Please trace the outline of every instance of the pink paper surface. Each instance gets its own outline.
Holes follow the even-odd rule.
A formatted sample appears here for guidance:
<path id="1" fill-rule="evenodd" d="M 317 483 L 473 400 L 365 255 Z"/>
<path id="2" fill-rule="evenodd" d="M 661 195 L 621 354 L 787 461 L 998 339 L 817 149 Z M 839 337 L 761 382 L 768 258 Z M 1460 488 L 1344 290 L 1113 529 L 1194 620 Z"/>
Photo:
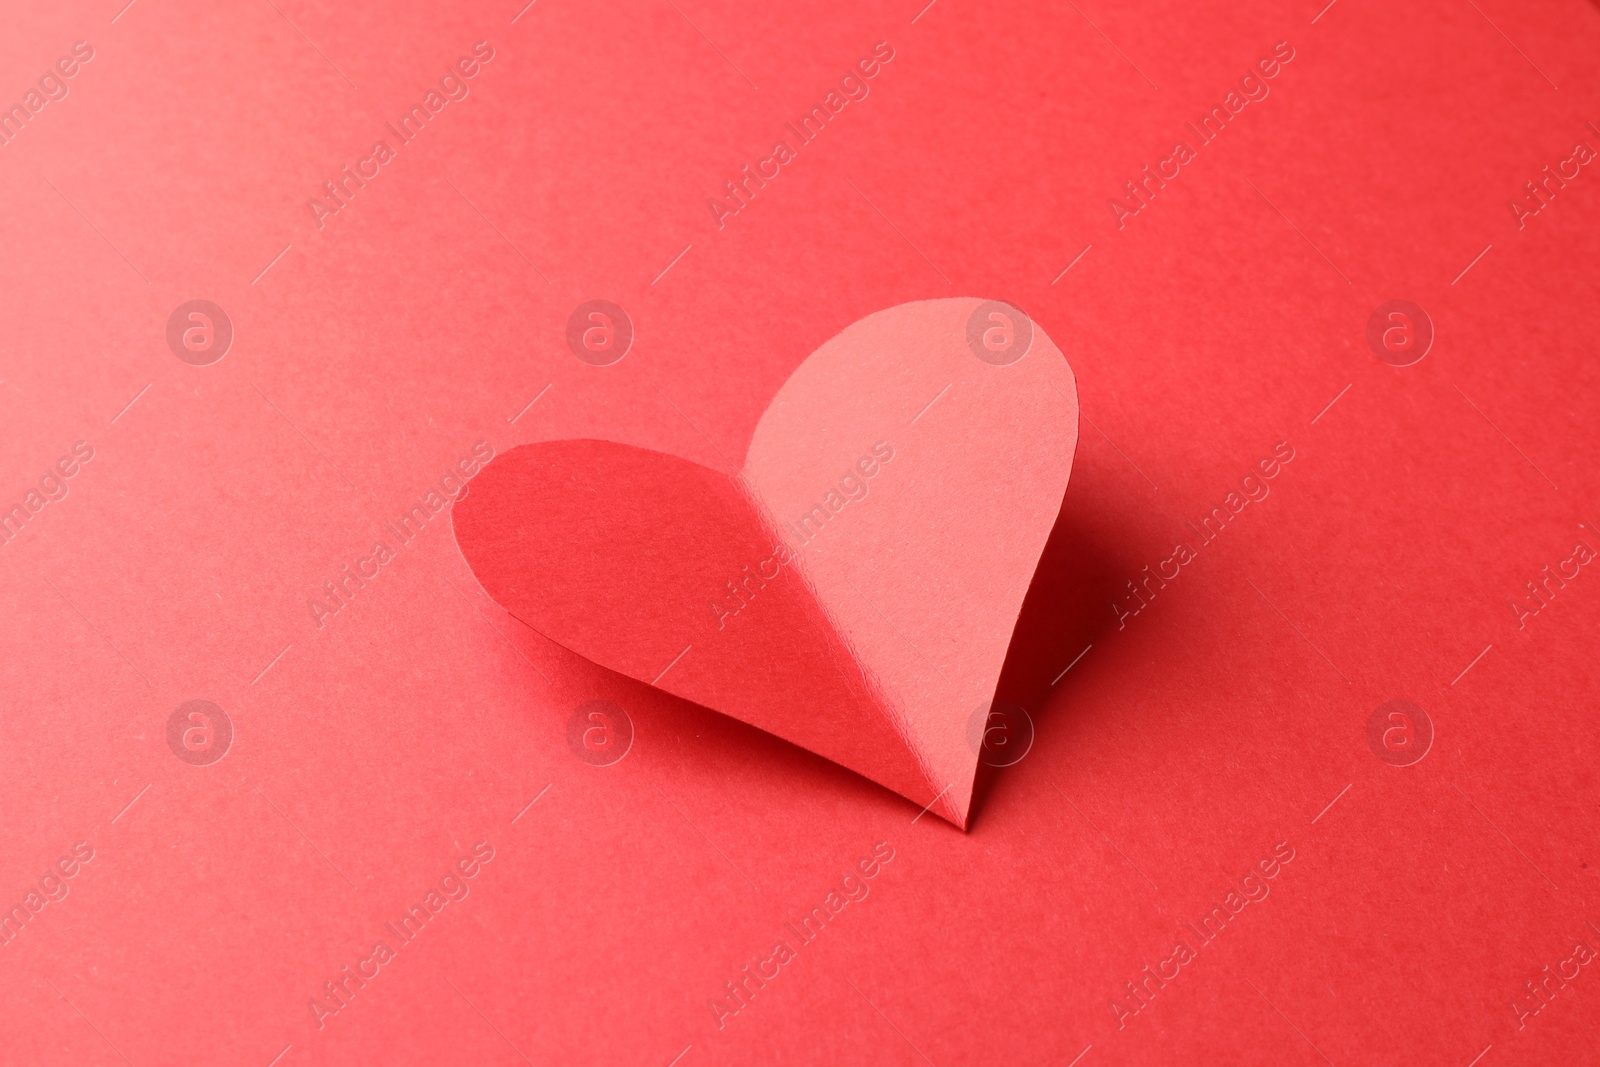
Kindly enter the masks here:
<path id="1" fill-rule="evenodd" d="M 453 6 L 119 0 L 9 8 L 0 40 L 0 130 L 1 599 L 0 806 L 0 1063 L 624 1063 L 1475 1064 L 1582 1062 L 1594 1046 L 1600 915 L 1596 757 L 1597 286 L 1600 10 L 1588 0 L 1190 5 L 476 3 Z M 883 439 L 898 450 L 854 518 L 888 524 L 892 476 L 949 515 L 937 468 L 844 402 L 836 435 L 782 402 L 785 383 L 852 325 L 892 307 L 966 296 L 1022 308 L 1072 368 L 1082 433 L 997 690 L 1034 728 L 1021 762 L 977 775 L 966 832 L 866 777 L 762 730 L 602 667 L 522 624 L 481 587 L 452 535 L 451 506 L 523 445 L 595 439 L 706 472 L 762 471 L 774 419 L 823 466 Z M 622 309 L 631 328 L 620 360 L 569 343 L 569 320 L 596 299 Z M 938 453 L 1004 477 L 1061 450 L 1028 440 L 1006 464 L 956 433 Z M 805 497 L 781 463 L 758 484 L 784 502 Z M 1011 559 L 1005 514 L 965 511 Z M 869 561 L 869 537 L 817 565 Z M 896 625 L 937 627 L 919 607 Z"/>

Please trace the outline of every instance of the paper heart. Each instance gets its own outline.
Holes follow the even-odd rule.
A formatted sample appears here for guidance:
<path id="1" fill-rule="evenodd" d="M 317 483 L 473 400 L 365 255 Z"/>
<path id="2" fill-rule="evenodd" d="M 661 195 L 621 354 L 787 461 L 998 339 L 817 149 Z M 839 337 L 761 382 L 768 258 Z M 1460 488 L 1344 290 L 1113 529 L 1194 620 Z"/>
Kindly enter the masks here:
<path id="1" fill-rule="evenodd" d="M 815 350 L 783 385 L 756 427 L 743 471 L 733 477 L 675 456 L 607 440 L 560 440 L 515 447 L 490 461 L 452 511 L 458 544 L 485 590 L 523 623 L 595 663 L 736 718 L 840 763 L 965 828 L 987 712 L 1036 563 L 1060 512 L 1078 432 L 1075 380 L 1061 352 L 1037 326 L 1006 303 L 958 298 L 912 302 L 867 316 Z"/>

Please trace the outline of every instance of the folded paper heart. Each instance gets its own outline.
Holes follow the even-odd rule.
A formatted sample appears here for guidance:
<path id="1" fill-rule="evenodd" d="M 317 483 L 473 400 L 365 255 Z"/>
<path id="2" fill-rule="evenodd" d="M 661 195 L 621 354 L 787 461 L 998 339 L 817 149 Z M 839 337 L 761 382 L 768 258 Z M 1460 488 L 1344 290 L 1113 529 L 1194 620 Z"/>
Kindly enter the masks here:
<path id="1" fill-rule="evenodd" d="M 1025 594 L 1062 504 L 1077 438 L 1078 411 L 1074 376 L 1058 347 L 1018 310 L 1001 302 L 958 298 L 907 303 L 860 319 L 812 353 L 781 388 L 757 426 L 742 472 L 731 476 L 672 455 L 609 440 L 556 440 L 511 448 L 487 464 L 452 511 L 457 541 L 485 591 L 526 625 L 597 664 L 758 727 L 862 774 L 963 828 L 967 823 L 984 725 Z"/>

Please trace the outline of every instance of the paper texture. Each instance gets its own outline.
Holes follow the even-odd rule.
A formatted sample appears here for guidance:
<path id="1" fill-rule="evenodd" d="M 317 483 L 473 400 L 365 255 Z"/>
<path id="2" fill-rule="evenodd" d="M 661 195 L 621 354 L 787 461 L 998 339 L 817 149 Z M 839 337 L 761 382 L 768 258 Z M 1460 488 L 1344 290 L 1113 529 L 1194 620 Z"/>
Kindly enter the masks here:
<path id="1" fill-rule="evenodd" d="M 1589 1058 L 1597 1022 L 1596 744 L 1597 294 L 1600 11 L 1589 0 L 1045 5 L 485 2 L 462 5 L 76 0 L 7 8 L 0 37 L 0 599 L 0 1062 L 24 1064 L 987 1064 L 1551 1064 Z M 612 576 L 594 595 L 717 625 L 707 602 L 641 594 L 733 580 L 770 556 L 724 490 L 738 471 L 792 523 L 882 440 L 895 454 L 805 547 L 832 614 L 725 672 L 703 673 L 693 638 L 638 624 L 615 666 L 537 632 L 501 605 L 455 542 L 452 515 L 488 502 L 494 472 L 569 441 L 609 442 L 565 469 L 606 483 L 613 509 L 570 508 L 573 521 L 644 524 L 631 556 L 576 540 L 562 566 Z M 1002 706 L 962 805 L 920 811 L 958 740 L 945 722 L 870 775 L 665 687 L 726 681 L 785 710 L 823 689 L 839 742 L 875 754 L 904 732 L 849 713 L 854 693 L 833 641 L 908 709 L 944 670 L 964 701 Z M 1006 301 L 1061 353 L 996 367 L 959 344 L 959 376 L 919 363 L 853 364 L 837 345 L 891 310 L 966 299 Z M 1050 367 L 1076 384 L 1077 445 L 1045 387 L 990 395 L 984 382 Z M 725 628 L 764 636 L 770 583 Z M 921 675 L 890 629 L 940 668 Z"/>

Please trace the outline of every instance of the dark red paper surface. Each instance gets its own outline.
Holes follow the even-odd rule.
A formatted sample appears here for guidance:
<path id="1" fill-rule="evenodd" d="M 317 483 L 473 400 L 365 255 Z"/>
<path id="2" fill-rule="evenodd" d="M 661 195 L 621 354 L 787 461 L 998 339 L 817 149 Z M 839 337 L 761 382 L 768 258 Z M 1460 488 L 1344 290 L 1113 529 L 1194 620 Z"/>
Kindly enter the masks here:
<path id="1" fill-rule="evenodd" d="M 0 902 L 25 909 L 0 950 L 0 1063 L 1128 1063 L 1578 1063 L 1594 1045 L 1596 932 L 1595 577 L 1575 545 L 1596 546 L 1596 179 L 1573 145 L 1596 147 L 1598 13 L 1591 2 L 1038 7 L 491 4 L 458 7 L 118 2 L 9 9 L 0 42 L 0 101 L 21 101 L 82 40 L 94 53 L 0 150 L 4 509 L 38 503 L 3 546 Z M 862 316 L 910 301 L 975 293 L 1026 308 L 1072 364 L 1084 422 L 1052 559 L 1009 685 L 1038 728 L 1032 751 L 983 785 L 966 834 L 853 773 L 744 725 L 599 669 L 522 628 L 477 586 L 427 493 L 453 493 L 475 449 L 581 437 L 615 440 L 726 470 L 747 452 L 763 410 L 805 356 Z M 736 215 L 706 206 L 881 43 L 894 58 Z M 308 205 L 480 41 L 494 54 L 320 229 Z M 591 298 L 617 302 L 636 329 L 629 354 L 606 368 L 579 361 L 566 344 L 568 315 Z M 194 367 L 168 347 L 168 317 L 192 299 L 223 307 L 234 335 L 221 361 Z M 1368 347 L 1368 318 L 1393 299 L 1421 306 L 1435 334 L 1421 361 L 1394 367 Z M 623 708 L 634 736 L 622 761 L 595 767 L 568 745 L 568 720 L 595 699 Z M 223 758 L 199 764 L 168 721 L 194 699 L 223 708 L 233 731 Z M 1202 147 L 1191 129 L 1282 41 L 1294 56 Z M 1395 699 L 1427 715 L 1432 747 L 1404 767 L 1368 722 Z M 392 557 L 321 624 L 308 603 L 389 537 Z M 1158 171 L 1182 139 L 1195 155 L 1133 215 L 1124 183 Z M 389 931 L 448 877 L 454 894 L 408 942 Z M 832 895 L 843 906 L 809 942 L 789 928 Z M 392 955 L 363 986 L 346 979 L 381 942 Z M 419 502 L 429 517 L 407 541 L 384 531 Z M 1194 932 L 1220 906 L 1221 934 Z"/>

